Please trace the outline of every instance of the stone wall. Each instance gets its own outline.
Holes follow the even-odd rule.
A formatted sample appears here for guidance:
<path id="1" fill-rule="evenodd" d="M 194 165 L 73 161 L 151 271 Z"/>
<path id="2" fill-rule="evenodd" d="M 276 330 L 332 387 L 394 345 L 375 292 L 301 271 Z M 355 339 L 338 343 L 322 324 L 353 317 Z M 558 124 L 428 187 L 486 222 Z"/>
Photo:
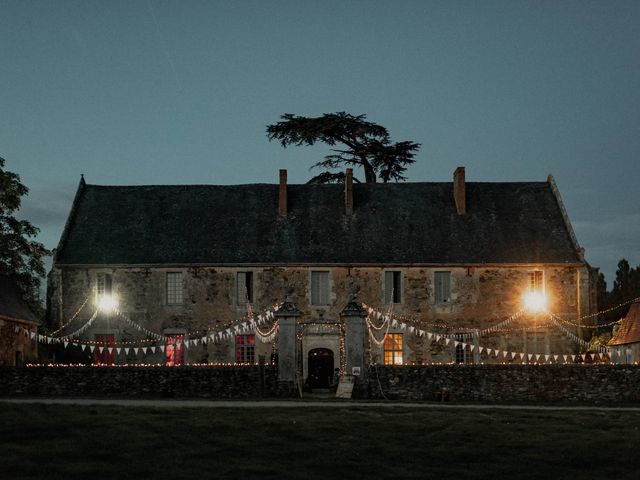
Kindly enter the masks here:
<path id="1" fill-rule="evenodd" d="M 439 365 L 435 366 L 370 367 L 367 383 L 359 385 L 363 395 L 375 399 L 387 398 L 408 401 L 439 401 L 505 403 L 560 403 L 605 404 L 640 403 L 640 366 L 635 365 Z"/>
<path id="2" fill-rule="evenodd" d="M 29 332 L 37 332 L 37 326 L 31 323 L 0 318 L 0 366 L 20 366 L 28 362 L 32 362 L 37 361 L 38 355 L 38 343 L 23 333 L 23 329 Z M 20 332 L 16 332 L 16 328 L 20 328 Z"/>
<path id="3" fill-rule="evenodd" d="M 436 401 L 493 403 L 596 404 L 640 404 L 640 365 L 438 365 L 431 366 L 371 367 L 365 381 L 356 383 L 354 398 L 385 399 L 403 401 Z M 144 398 L 194 398 L 227 399 L 295 398 L 299 395 L 293 383 L 278 382 L 276 369 L 267 365 L 264 370 L 264 389 L 259 366 L 217 367 L 38 367 L 22 368 L 0 367 L 0 396 L 82 396 Z"/>
<path id="4" fill-rule="evenodd" d="M 82 396 L 160 398 L 258 399 L 264 397 L 290 397 L 298 394 L 294 386 L 277 381 L 277 369 L 267 366 L 262 370 L 257 366 L 215 367 L 40 367 L 14 368 L 0 367 L 0 396 Z"/>

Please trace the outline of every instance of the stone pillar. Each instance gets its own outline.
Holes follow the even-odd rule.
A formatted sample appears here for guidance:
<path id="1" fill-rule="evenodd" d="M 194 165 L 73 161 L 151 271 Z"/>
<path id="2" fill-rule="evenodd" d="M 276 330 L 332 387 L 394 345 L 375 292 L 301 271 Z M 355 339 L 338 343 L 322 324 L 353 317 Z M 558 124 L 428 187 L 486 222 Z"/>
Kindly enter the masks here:
<path id="1" fill-rule="evenodd" d="M 473 333 L 473 343 L 474 347 L 473 352 L 473 364 L 477 365 L 478 364 L 480 363 L 480 353 L 479 338 L 479 334 L 478 329 L 475 329 Z"/>
<path id="2" fill-rule="evenodd" d="M 365 342 L 368 334 L 365 319 L 367 314 L 361 303 L 353 293 L 350 301 L 340 314 L 345 326 L 345 339 L 346 373 L 348 375 L 353 375 L 359 373 L 358 377 L 362 380 L 366 375 L 365 348 Z"/>
<path id="3" fill-rule="evenodd" d="M 297 344 L 296 331 L 296 326 L 300 313 L 295 303 L 288 297 L 275 315 L 279 322 L 278 337 L 278 380 L 294 382 L 296 379 L 297 366 L 296 359 L 296 348 Z"/>

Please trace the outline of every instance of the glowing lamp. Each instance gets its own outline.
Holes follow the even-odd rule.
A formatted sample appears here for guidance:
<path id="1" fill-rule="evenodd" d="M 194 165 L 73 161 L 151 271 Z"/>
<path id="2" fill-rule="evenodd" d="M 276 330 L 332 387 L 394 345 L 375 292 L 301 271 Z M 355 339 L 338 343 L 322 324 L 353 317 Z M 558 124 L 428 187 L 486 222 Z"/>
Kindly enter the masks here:
<path id="1" fill-rule="evenodd" d="M 97 303 L 98 309 L 105 313 L 109 313 L 114 311 L 117 307 L 117 300 L 115 296 L 105 294 L 100 296 Z"/>
<path id="2" fill-rule="evenodd" d="M 538 313 L 546 311 L 547 305 L 547 301 L 545 296 L 542 292 L 536 291 L 528 291 L 524 296 L 524 308 L 528 311 L 532 313 Z"/>

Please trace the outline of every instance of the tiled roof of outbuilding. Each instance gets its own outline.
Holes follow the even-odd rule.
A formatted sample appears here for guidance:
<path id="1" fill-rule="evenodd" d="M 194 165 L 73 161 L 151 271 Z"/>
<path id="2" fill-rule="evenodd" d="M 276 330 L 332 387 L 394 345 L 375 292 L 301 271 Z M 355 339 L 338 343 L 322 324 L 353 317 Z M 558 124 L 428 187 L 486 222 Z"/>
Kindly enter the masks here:
<path id="1" fill-rule="evenodd" d="M 23 299 L 20 291 L 14 280 L 4 274 L 0 274 L 0 316 L 12 319 L 20 320 L 32 323 L 39 323 L 39 321 Z"/>
<path id="2" fill-rule="evenodd" d="M 524 264 L 541 263 L 569 264 L 583 263 L 571 239 L 558 202 L 548 182 L 506 183 L 466 183 L 467 215 L 457 215 L 451 183 L 415 183 L 357 184 L 353 185 L 354 215 L 344 215 L 344 193 L 342 185 L 288 185 L 288 214 L 286 218 L 278 218 L 278 185 L 258 184 L 227 186 L 108 186 L 86 185 L 82 183 L 55 259 L 57 264 L 428 264 L 467 264 L 490 263 Z"/>
<path id="3" fill-rule="evenodd" d="M 640 343 L 640 302 L 634 302 L 631 306 L 626 316 L 618 328 L 614 337 L 609 341 L 608 345 L 622 345 L 634 343 Z"/>

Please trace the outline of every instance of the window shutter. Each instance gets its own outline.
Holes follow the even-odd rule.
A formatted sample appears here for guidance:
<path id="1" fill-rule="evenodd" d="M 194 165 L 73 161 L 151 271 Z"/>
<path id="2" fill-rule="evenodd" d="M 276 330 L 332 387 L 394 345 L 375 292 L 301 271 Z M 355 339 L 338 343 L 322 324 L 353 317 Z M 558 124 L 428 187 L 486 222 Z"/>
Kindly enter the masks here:
<path id="1" fill-rule="evenodd" d="M 442 303 L 450 301 L 450 272 L 435 272 L 434 280 L 435 286 L 435 293 L 436 303 Z"/>
<path id="2" fill-rule="evenodd" d="M 321 280 L 320 285 L 320 302 L 323 306 L 329 304 L 329 293 L 328 289 L 329 287 L 328 276 L 328 272 L 320 272 L 320 276 Z"/>
<path id="3" fill-rule="evenodd" d="M 388 304 L 392 303 L 393 281 L 394 279 L 394 272 L 390 271 L 386 271 L 384 275 L 384 304 Z"/>
<path id="4" fill-rule="evenodd" d="M 237 305 L 242 306 L 246 304 L 246 276 L 245 272 L 238 272 L 237 275 L 236 289 Z"/>

